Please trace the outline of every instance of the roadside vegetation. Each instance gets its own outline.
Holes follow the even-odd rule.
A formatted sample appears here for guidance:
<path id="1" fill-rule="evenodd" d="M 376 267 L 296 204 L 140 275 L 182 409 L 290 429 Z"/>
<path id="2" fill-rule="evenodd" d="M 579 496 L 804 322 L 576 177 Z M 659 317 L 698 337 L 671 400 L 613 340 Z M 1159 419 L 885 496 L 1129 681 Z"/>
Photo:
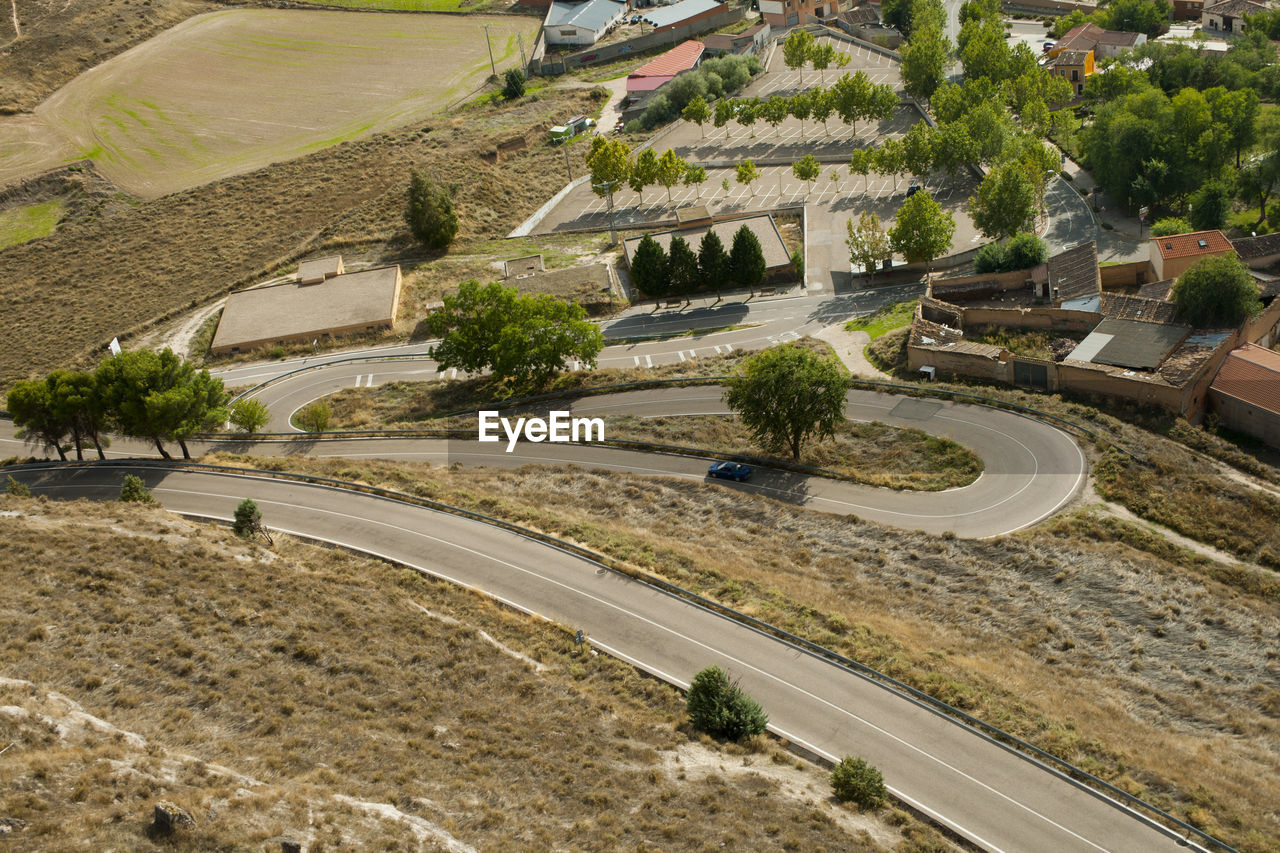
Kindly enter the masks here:
<path id="1" fill-rule="evenodd" d="M 793 507 L 761 497 L 677 479 L 531 466 L 512 471 L 331 459 L 266 459 L 218 454 L 214 461 L 301 471 L 379 485 L 470 508 L 560 535 L 849 655 L 998 725 L 1198 823 L 1246 850 L 1280 851 L 1280 836 L 1265 827 L 1277 794 L 1266 746 L 1275 737 L 1280 693 L 1267 686 L 1280 624 L 1276 583 L 1253 590 L 1222 586 L 1229 569 L 1202 559 L 1183 560 L 1160 539 L 1144 552 L 1150 533 L 1112 518 L 1100 523 L 1087 509 L 1054 522 L 1071 526 L 982 542 L 929 536 Z M 684 536 L 690 518 L 699 518 L 699 536 Z"/>
<path id="2" fill-rule="evenodd" d="M 7 589 L 0 610 L 10 630 L 0 656 L 5 754 L 0 767 L 0 808 L 16 850 L 57 851 L 79 846 L 135 850 L 263 849 L 289 835 L 309 849 L 413 849 L 459 841 L 478 849 L 620 849 L 655 844 L 672 851 L 700 851 L 708 842 L 734 849 L 870 850 L 912 853 L 940 849 L 941 837 L 900 810 L 861 816 L 829 801 L 826 774 L 767 741 L 719 745 L 692 730 L 679 692 L 607 656 L 574 648 L 572 633 L 404 569 L 278 536 L 272 549 L 236 537 L 229 529 L 195 524 L 138 504 L 63 503 L 0 496 L 1 568 Z M 196 820 L 167 839 L 149 832 L 153 806 L 160 800 L 172 801 Z M 689 832 L 684 810 L 696 815 L 698 832 Z"/>
<path id="3" fill-rule="evenodd" d="M 0 250 L 22 243 L 49 235 L 55 230 L 64 210 L 63 204 L 57 200 L 13 207 L 0 212 Z"/>
<path id="4" fill-rule="evenodd" d="M 870 340 L 874 341 L 889 332 L 909 325 L 912 321 L 918 300 L 911 300 L 891 304 L 880 309 L 870 316 L 848 321 L 844 327 L 846 331 L 864 331 L 868 333 Z"/>

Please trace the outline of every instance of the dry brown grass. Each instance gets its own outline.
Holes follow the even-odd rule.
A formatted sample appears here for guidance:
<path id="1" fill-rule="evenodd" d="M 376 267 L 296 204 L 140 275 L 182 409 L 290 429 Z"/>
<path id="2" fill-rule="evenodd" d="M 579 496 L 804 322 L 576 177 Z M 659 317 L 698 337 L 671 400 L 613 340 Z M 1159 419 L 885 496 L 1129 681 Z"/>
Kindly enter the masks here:
<path id="1" fill-rule="evenodd" d="M 1274 772 L 1274 745 L 1280 733 L 1280 599 L 1272 592 L 1244 593 L 1220 583 L 1221 567 L 1188 558 L 1124 524 L 1107 521 L 1105 535 L 1091 535 L 1091 521 L 993 541 L 942 539 L 794 508 L 724 488 L 596 471 L 444 469 L 421 465 L 295 459 L 268 463 L 377 484 L 480 510 L 578 541 L 851 655 L 1015 733 L 1185 817 L 1246 850 L 1280 851 L 1273 804 L 1280 799 L 1280 779 Z M 688 536 L 690 519 L 697 519 L 698 536 Z"/>
<path id="2" fill-rule="evenodd" d="M 588 91 L 550 92 L 507 109 L 469 109 L 464 117 L 439 117 L 421 125 L 339 145 L 306 157 L 153 201 L 128 205 L 62 225 L 51 237 L 0 252 L 7 272 L 0 287 L 0 332 L 11 344 L 0 351 L 0 389 L 24 377 L 90 357 L 110 339 L 263 277 L 307 254 L 354 249 L 384 263 L 422 255 L 409 240 L 402 216 L 409 171 L 416 167 L 457 185 L 456 203 L 462 225 L 457 251 L 465 253 L 470 242 L 497 239 L 541 204 L 564 180 L 559 153 L 540 143 L 495 165 L 481 156 L 497 141 L 524 134 L 537 138 L 553 116 L 591 111 L 593 102 Z"/>
<path id="3" fill-rule="evenodd" d="M 444 832 L 480 850 L 743 849 L 778 850 L 924 850 L 933 835 L 892 812 L 870 821 L 830 802 L 823 774 L 765 743 L 752 750 L 716 746 L 685 731 L 680 694 L 603 655 L 575 654 L 569 633 L 409 571 L 279 537 L 271 550 L 243 543 L 224 529 L 187 523 L 157 509 L 117 504 L 63 503 L 0 496 L 0 572 L 6 589 L 0 608 L 7 629 L 0 664 L 1 705 L 23 710 L 0 713 L 0 743 L 14 742 L 0 763 L 0 815 L 27 822 L 8 842 L 24 850 L 106 849 L 153 850 L 271 849 L 266 840 L 284 833 L 302 839 L 310 851 L 436 849 L 421 833 Z M 173 799 L 195 817 L 197 826 L 166 841 L 148 835 L 151 805 Z M 359 803 L 393 808 L 393 818 L 374 818 Z M 71 702 L 105 723 L 87 721 Z"/>

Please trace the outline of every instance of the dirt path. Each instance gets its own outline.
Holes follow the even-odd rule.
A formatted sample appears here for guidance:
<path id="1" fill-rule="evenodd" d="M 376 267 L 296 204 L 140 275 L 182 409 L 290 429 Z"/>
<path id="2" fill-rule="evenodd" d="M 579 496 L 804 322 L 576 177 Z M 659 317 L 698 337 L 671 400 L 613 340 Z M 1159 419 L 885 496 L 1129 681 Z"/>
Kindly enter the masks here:
<path id="1" fill-rule="evenodd" d="M 15 33 L 15 41 L 21 38 L 22 36 L 16 3 L 16 0 L 11 0 L 12 20 Z"/>
<path id="2" fill-rule="evenodd" d="M 1142 518 L 1118 503 L 1099 500 L 1099 506 L 1104 513 L 1139 526 L 1161 537 L 1178 546 L 1212 560 L 1230 565 L 1240 565 L 1265 571 L 1253 564 L 1242 561 L 1234 555 L 1181 535 L 1170 529 Z"/>
<path id="3" fill-rule="evenodd" d="M 830 344 L 843 364 L 854 374 L 865 378 L 886 379 L 893 378 L 878 369 L 865 358 L 864 349 L 871 339 L 866 331 L 846 331 L 841 323 L 826 327 L 813 336 Z"/>
<path id="4" fill-rule="evenodd" d="M 180 356 L 193 357 L 188 351 L 194 338 L 208 318 L 224 307 L 227 299 L 223 298 L 200 308 L 172 322 L 148 332 L 129 342 L 127 348 L 132 350 L 142 348 L 159 349 L 167 347 Z"/>

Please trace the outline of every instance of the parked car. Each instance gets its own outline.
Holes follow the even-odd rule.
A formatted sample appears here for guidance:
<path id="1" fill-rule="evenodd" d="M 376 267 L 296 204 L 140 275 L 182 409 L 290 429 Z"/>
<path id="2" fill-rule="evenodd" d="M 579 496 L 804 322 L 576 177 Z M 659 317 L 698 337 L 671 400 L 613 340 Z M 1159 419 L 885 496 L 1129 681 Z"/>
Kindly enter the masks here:
<path id="1" fill-rule="evenodd" d="M 743 463 L 728 461 L 721 461 L 712 464 L 709 468 L 708 477 L 733 480 L 743 482 L 751 478 L 752 469 Z"/>
<path id="2" fill-rule="evenodd" d="M 1054 49 L 1057 44 L 1053 41 L 1049 41 L 1047 40 L 1043 42 L 1042 48 L 1043 52 L 1047 53 Z"/>
<path id="3" fill-rule="evenodd" d="M 641 22 L 643 16 L 636 14 L 638 15 L 633 15 L 630 19 L 630 24 L 636 24 Z"/>
<path id="4" fill-rule="evenodd" d="M 911 184 L 908 188 L 906 195 L 908 199 L 916 193 L 922 191 L 922 185 Z"/>

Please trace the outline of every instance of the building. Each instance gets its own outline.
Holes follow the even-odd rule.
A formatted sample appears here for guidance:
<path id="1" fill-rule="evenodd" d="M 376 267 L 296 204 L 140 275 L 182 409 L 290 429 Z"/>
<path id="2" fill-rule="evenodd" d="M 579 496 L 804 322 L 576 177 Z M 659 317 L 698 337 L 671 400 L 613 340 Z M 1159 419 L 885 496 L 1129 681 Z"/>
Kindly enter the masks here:
<path id="1" fill-rule="evenodd" d="M 1212 408 L 1224 426 L 1253 436 L 1275 447 L 1280 447 L 1280 353 L 1261 346 L 1247 343 L 1231 352 L 1224 361 L 1210 388 L 1209 395 Z"/>
<path id="2" fill-rule="evenodd" d="M 705 55 L 714 56 L 729 54 L 742 55 L 759 54 L 767 44 L 771 33 L 771 27 L 766 23 L 759 23 L 736 35 L 720 33 L 712 33 L 704 37 Z"/>
<path id="3" fill-rule="evenodd" d="M 1197 262 L 1208 257 L 1235 255 L 1235 250 L 1231 243 L 1220 230 L 1210 230 L 1155 238 L 1151 238 L 1150 262 L 1157 281 L 1176 279 Z"/>
<path id="4" fill-rule="evenodd" d="M 823 22 L 830 18 L 834 18 L 839 12 L 839 0 L 759 0 L 759 7 L 763 20 L 775 29 L 782 29 L 796 26 L 811 22 Z"/>
<path id="5" fill-rule="evenodd" d="M 1267 11 L 1268 6 L 1264 3 L 1253 0 L 1224 0 L 1224 2 L 1206 4 L 1201 15 L 1201 26 L 1208 34 L 1237 35 L 1243 33 L 1245 26 L 1244 16 Z"/>
<path id="6" fill-rule="evenodd" d="M 1259 270 L 1266 269 L 1280 261 L 1280 232 L 1271 234 L 1240 238 L 1231 240 L 1232 245 L 1240 259 L 1250 268 Z"/>
<path id="7" fill-rule="evenodd" d="M 1055 57 L 1062 52 L 1081 51 L 1093 51 L 1096 58 L 1114 58 L 1123 50 L 1135 48 L 1145 43 L 1147 39 L 1146 34 L 1106 30 L 1090 22 L 1078 26 L 1067 32 L 1054 46 L 1049 52 L 1049 57 Z"/>
<path id="8" fill-rule="evenodd" d="M 1203 0 L 1173 0 L 1172 9 L 1172 17 L 1174 21 L 1201 21 L 1204 4 Z"/>
<path id="9" fill-rule="evenodd" d="M 210 349 L 212 355 L 225 355 L 294 342 L 309 343 L 317 339 L 374 331 L 392 326 L 396 319 L 401 286 L 401 271 L 397 265 L 349 273 L 340 272 L 309 284 L 290 282 L 238 291 L 229 295 Z M 342 269 L 340 257 L 336 268 Z"/>
<path id="10" fill-rule="evenodd" d="M 297 277 L 298 282 L 305 285 L 320 283 L 327 279 L 343 274 L 344 270 L 341 255 L 304 261 L 299 266 Z"/>
<path id="11" fill-rule="evenodd" d="M 618 0 L 587 0 L 578 4 L 553 0 L 544 23 L 544 34 L 547 45 L 573 45 L 590 46 L 607 33 L 627 12 L 627 4 Z"/>
<path id="12" fill-rule="evenodd" d="M 658 34 L 669 31 L 677 27 L 689 26 L 709 19 L 723 12 L 727 8 L 716 0 L 682 0 L 671 5 L 647 9 L 641 16 L 642 21 L 649 23 L 653 28 L 653 33 Z"/>
<path id="13" fill-rule="evenodd" d="M 626 97 L 623 103 L 624 110 L 631 111 L 643 108 L 659 89 L 680 73 L 698 67 L 705 51 L 704 43 L 694 40 L 688 40 L 655 58 L 629 74 L 626 81 Z"/>
<path id="14" fill-rule="evenodd" d="M 1063 77 L 1071 83 L 1073 94 L 1078 96 L 1082 94 L 1087 77 L 1094 73 L 1094 54 L 1092 50 L 1086 51 L 1061 51 L 1052 57 L 1049 63 L 1050 73 Z"/>

